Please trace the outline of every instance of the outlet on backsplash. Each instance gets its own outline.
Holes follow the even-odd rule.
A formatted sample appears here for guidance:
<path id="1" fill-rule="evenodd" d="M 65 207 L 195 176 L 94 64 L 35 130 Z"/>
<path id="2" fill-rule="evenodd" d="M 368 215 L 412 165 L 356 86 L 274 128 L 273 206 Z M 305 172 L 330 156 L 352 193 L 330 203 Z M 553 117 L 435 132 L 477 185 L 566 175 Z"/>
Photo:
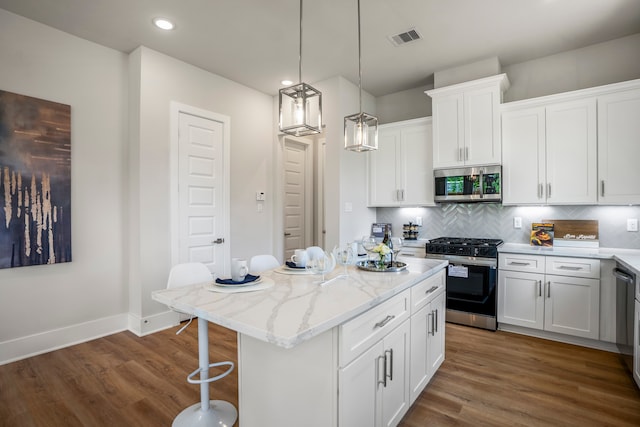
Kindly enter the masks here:
<path id="1" fill-rule="evenodd" d="M 514 217 L 513 220 L 513 227 L 517 229 L 521 229 L 522 227 L 522 218 L 520 217 Z"/>
<path id="2" fill-rule="evenodd" d="M 632 232 L 637 232 L 638 230 L 638 219 L 634 218 L 629 218 L 631 219 L 627 219 L 627 231 Z"/>

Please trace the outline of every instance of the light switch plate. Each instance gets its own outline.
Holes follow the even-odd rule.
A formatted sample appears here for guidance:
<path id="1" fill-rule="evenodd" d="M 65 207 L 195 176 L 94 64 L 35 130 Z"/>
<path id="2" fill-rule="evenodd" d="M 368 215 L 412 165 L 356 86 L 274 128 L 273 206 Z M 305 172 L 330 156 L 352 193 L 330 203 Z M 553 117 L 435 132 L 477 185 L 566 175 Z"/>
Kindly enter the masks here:
<path id="1" fill-rule="evenodd" d="M 514 228 L 518 229 L 522 228 L 522 218 L 520 217 L 514 217 L 514 221 L 513 224 Z"/>
<path id="2" fill-rule="evenodd" d="M 627 231 L 632 232 L 637 232 L 638 230 L 638 219 L 634 218 L 630 218 L 632 219 L 627 219 Z"/>

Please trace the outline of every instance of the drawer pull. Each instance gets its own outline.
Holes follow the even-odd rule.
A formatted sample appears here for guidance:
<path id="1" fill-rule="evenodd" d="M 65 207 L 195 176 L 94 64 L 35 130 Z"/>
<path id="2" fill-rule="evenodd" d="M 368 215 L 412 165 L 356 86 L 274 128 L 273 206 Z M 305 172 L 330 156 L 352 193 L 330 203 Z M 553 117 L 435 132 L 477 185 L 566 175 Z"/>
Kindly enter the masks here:
<path id="1" fill-rule="evenodd" d="M 509 265 L 523 266 L 527 266 L 531 264 L 527 262 L 510 261 L 512 262 L 509 262 Z"/>
<path id="2" fill-rule="evenodd" d="M 433 286 L 424 293 L 429 294 L 437 290 L 438 288 L 439 290 L 439 286 L 435 285 Z"/>
<path id="3" fill-rule="evenodd" d="M 563 270 L 568 270 L 575 271 L 582 270 L 582 267 L 571 266 L 565 265 L 560 265 L 558 268 L 558 269 Z"/>
<path id="4" fill-rule="evenodd" d="M 384 319 L 380 321 L 375 324 L 374 329 L 383 327 L 388 323 L 395 318 L 395 315 L 386 315 L 388 316 Z"/>

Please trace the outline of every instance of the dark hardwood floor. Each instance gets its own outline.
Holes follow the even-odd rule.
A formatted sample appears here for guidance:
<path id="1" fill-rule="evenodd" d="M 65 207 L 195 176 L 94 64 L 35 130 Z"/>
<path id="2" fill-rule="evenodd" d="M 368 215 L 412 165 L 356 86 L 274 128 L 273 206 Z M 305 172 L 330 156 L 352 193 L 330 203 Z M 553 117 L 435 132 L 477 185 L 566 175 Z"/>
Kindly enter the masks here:
<path id="1" fill-rule="evenodd" d="M 447 323 L 446 361 L 401 423 L 402 427 L 448 426 L 640 426 L 640 393 L 630 376 L 628 361 L 620 355 L 502 332 L 491 332 Z M 199 386 L 186 383 L 186 375 L 197 368 L 197 327 L 194 323 L 181 335 L 175 336 L 175 328 L 141 338 L 125 332 L 9 364 L 0 367 L 0 426 L 170 426 L 173 419 L 181 410 L 199 400 Z M 210 325 L 211 361 L 236 360 L 236 336 L 234 332 Z M 226 400 L 238 405 L 237 369 L 232 374 L 211 386 L 211 398 Z"/>

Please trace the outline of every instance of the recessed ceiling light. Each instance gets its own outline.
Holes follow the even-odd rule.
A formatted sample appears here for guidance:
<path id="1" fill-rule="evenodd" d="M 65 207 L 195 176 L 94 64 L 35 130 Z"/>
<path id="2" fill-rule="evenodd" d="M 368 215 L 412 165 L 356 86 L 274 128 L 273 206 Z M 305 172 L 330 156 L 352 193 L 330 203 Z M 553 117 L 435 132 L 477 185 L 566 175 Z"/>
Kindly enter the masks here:
<path id="1" fill-rule="evenodd" d="M 282 80 L 281 83 L 283 85 L 288 86 L 293 84 L 294 83 L 290 80 Z"/>
<path id="2" fill-rule="evenodd" d="M 176 27 L 175 26 L 172 22 L 165 18 L 154 18 L 153 21 L 154 25 L 159 28 L 165 30 L 172 30 Z"/>

